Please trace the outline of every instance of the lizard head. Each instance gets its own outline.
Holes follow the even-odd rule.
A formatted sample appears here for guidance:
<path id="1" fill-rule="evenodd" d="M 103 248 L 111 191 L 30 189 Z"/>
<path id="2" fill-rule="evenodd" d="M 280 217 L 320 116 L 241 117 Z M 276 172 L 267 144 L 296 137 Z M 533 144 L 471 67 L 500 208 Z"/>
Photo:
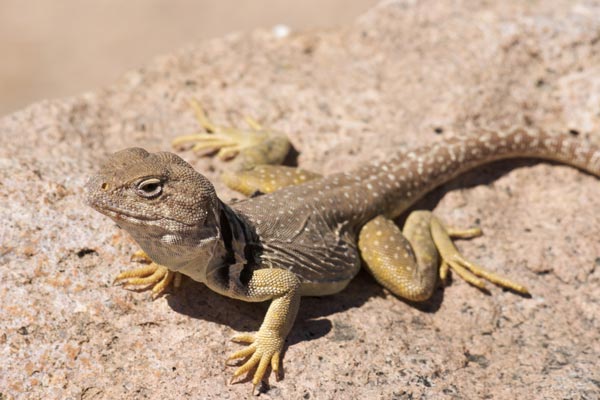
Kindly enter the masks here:
<path id="1" fill-rule="evenodd" d="M 136 231 L 143 232 L 146 237 L 153 232 L 164 241 L 170 235 L 182 235 L 193 231 L 198 232 L 218 212 L 219 204 L 213 185 L 190 165 L 178 156 L 167 152 L 150 153 L 140 148 L 129 148 L 113 154 L 101 168 L 100 172 L 90 178 L 86 186 L 86 202 L 96 210 L 108 216 L 136 237 Z"/>

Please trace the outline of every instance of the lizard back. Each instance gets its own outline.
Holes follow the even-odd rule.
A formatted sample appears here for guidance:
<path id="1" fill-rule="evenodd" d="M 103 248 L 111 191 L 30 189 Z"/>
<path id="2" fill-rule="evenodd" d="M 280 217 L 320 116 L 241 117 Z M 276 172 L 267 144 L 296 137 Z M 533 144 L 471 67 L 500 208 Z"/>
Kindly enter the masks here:
<path id="1" fill-rule="evenodd" d="M 322 180 L 303 185 L 283 189 L 271 194 L 250 199 L 233 204 L 232 208 L 247 221 L 261 242 L 256 244 L 260 250 L 258 261 L 258 268 L 284 268 L 293 272 L 302 279 L 305 294 L 310 294 L 313 289 L 321 295 L 338 292 L 357 274 L 360 268 L 360 257 L 357 249 L 356 230 L 350 221 L 337 218 L 339 206 L 338 202 L 344 197 L 335 194 L 342 189 L 316 192 L 319 197 L 315 197 L 311 188 Z M 305 196 L 311 192 L 311 199 Z"/>
<path id="2" fill-rule="evenodd" d="M 600 149 L 566 135 L 551 135 L 543 132 L 518 129 L 510 132 L 480 131 L 471 136 L 450 138 L 429 146 L 397 152 L 386 161 L 368 164 L 353 171 L 335 174 L 299 185 L 285 188 L 270 194 L 242 201 L 231 206 L 246 217 L 261 239 L 262 254 L 260 267 L 277 267 L 290 269 L 308 283 L 331 283 L 350 280 L 359 271 L 360 259 L 356 244 L 357 233 L 364 224 L 378 215 L 396 217 L 432 189 L 466 171 L 486 163 L 501 159 L 523 157 L 548 159 L 575 166 L 596 175 L 600 175 Z"/>

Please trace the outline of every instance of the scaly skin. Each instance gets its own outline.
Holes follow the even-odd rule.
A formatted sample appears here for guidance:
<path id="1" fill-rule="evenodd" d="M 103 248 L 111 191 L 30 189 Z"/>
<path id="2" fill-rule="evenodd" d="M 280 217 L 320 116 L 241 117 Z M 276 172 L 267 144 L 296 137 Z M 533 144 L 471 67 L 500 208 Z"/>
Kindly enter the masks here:
<path id="1" fill-rule="evenodd" d="M 265 375 L 269 365 L 277 373 L 285 338 L 292 327 L 302 295 L 328 295 L 342 290 L 359 270 L 361 255 L 376 280 L 397 295 L 413 300 L 425 300 L 432 294 L 438 278 L 451 269 L 474 286 L 483 287 L 482 279 L 527 294 L 525 287 L 497 276 L 470 262 L 460 255 L 449 237 L 471 237 L 481 233 L 477 230 L 463 231 L 450 229 L 429 212 L 418 211 L 410 215 L 402 233 L 390 220 L 402 213 L 430 190 L 463 172 L 494 160 L 518 157 L 536 157 L 570 164 L 596 175 L 600 175 L 600 149 L 565 136 L 556 136 L 520 129 L 509 132 L 478 131 L 468 137 L 447 139 L 431 146 L 397 153 L 384 162 L 372 163 L 351 172 L 321 177 L 288 169 L 262 168 L 259 157 L 234 172 L 253 175 L 258 179 L 246 192 L 266 192 L 297 183 L 296 173 L 305 174 L 304 183 L 228 205 L 219 200 L 211 183 L 179 157 L 171 153 L 150 153 L 136 147 L 115 153 L 87 185 L 88 204 L 112 218 L 132 235 L 152 261 L 172 272 L 182 273 L 226 296 L 252 302 L 272 300 L 263 323 L 256 334 L 240 334 L 234 340 L 249 343 L 248 347 L 233 354 L 230 359 L 250 357 L 234 374 L 234 378 L 257 368 L 252 381 L 255 387 Z M 272 149 L 271 135 L 264 135 L 257 123 L 252 129 L 264 136 L 249 147 L 265 144 Z M 203 116 L 213 132 L 224 133 Z M 284 159 L 259 148 L 270 159 Z M 235 150 L 244 156 L 244 145 Z"/>

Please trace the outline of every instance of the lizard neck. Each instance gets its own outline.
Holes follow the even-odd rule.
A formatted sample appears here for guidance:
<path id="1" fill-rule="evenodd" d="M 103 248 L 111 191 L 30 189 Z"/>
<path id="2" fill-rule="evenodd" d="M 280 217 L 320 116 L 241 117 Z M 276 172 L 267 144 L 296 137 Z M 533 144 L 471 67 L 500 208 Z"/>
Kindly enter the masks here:
<path id="1" fill-rule="evenodd" d="M 220 236 L 224 251 L 220 259 L 220 262 L 212 263 L 206 268 L 203 282 L 207 284 L 211 289 L 221 294 L 231 297 L 236 297 L 236 290 L 245 279 L 256 264 L 255 255 L 255 250 L 258 240 L 254 231 L 248 221 L 238 214 L 229 206 L 221 202 L 220 213 Z"/>
<path id="2" fill-rule="evenodd" d="M 140 246 L 153 261 L 174 271 L 180 272 L 198 281 L 204 281 L 204 272 L 210 264 L 216 262 L 225 252 L 225 246 L 221 237 L 220 218 L 220 208 L 218 203 L 211 213 L 201 226 L 186 227 L 185 230 L 168 230 L 155 226 L 145 226 L 143 230 L 136 227 L 125 227 Z"/>
<path id="3" fill-rule="evenodd" d="M 215 211 L 211 226 L 212 234 L 197 243 L 192 243 L 192 247 L 188 257 L 181 257 L 186 251 L 180 253 L 180 263 L 169 267 L 190 277 L 196 281 L 206 283 L 219 292 L 218 288 L 214 288 L 215 277 L 221 277 L 225 275 L 240 275 L 247 263 L 249 249 L 248 244 L 253 242 L 253 235 L 246 222 L 239 217 L 228 205 L 218 200 L 218 207 L 215 207 Z M 218 278 L 219 284 L 222 279 Z"/>
<path id="4" fill-rule="evenodd" d="M 186 275 L 196 281 L 206 283 L 216 281 L 207 276 L 238 274 L 247 264 L 246 260 L 251 251 L 248 244 L 255 242 L 253 233 L 246 221 L 241 218 L 228 206 L 216 198 L 205 221 L 199 226 L 184 227 L 180 226 L 176 230 L 166 228 L 162 225 L 144 225 L 142 230 L 138 224 L 129 224 L 122 220 L 116 221 L 128 231 L 148 256 L 156 263 L 169 269 Z"/>

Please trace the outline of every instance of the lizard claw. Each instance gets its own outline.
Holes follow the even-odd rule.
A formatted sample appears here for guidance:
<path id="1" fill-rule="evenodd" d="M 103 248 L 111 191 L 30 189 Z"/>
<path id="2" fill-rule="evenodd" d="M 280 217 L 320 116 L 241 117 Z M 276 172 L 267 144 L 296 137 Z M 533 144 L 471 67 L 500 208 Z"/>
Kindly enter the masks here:
<path id="1" fill-rule="evenodd" d="M 434 216 L 431 220 L 431 232 L 442 259 L 439 272 L 441 281 L 445 280 L 449 269 L 451 269 L 456 273 L 464 280 L 470 284 L 482 290 L 486 291 L 484 280 L 488 281 L 499 286 L 525 295 L 529 295 L 528 289 L 524 286 L 487 270 L 463 257 L 450 239 L 450 236 L 468 238 L 481 235 L 481 230 L 477 228 L 462 231 L 454 230 L 448 231 Z"/>
<path id="2" fill-rule="evenodd" d="M 269 366 L 275 375 L 277 381 L 279 378 L 279 368 L 281 352 L 283 348 L 284 338 L 279 337 L 276 333 L 268 331 L 260 331 L 256 334 L 249 333 L 236 335 L 231 341 L 246 343 L 250 343 L 248 346 L 234 353 L 226 359 L 228 361 L 250 357 L 234 372 L 230 383 L 234 383 L 238 377 L 255 369 L 252 381 L 254 387 L 253 391 L 262 380 L 266 373 Z"/>
<path id="3" fill-rule="evenodd" d="M 235 342 L 236 343 L 254 343 L 255 341 L 255 335 L 251 333 L 242 333 L 236 335 L 232 337 L 231 341 Z"/>
<path id="4" fill-rule="evenodd" d="M 139 268 L 125 271 L 118 274 L 112 283 L 124 286 L 127 290 L 133 287 L 141 287 L 145 286 L 144 290 L 151 290 L 153 300 L 164 294 L 172 283 L 175 288 L 179 287 L 181 280 L 181 274 L 170 270 L 167 268 L 151 261 L 150 263 Z M 144 261 L 150 260 L 144 253 L 137 252 L 133 256 Z"/>
<path id="5" fill-rule="evenodd" d="M 218 150 L 217 156 L 223 160 L 235 158 L 239 152 L 247 148 L 259 145 L 265 141 L 269 136 L 269 132 L 263 129 L 261 125 L 253 119 L 249 117 L 245 117 L 246 121 L 250 127 L 250 130 L 244 130 L 231 127 L 220 126 L 213 123 L 208 117 L 198 102 L 193 99 L 190 104 L 196 114 L 196 118 L 199 123 L 206 132 L 197 133 L 189 135 L 183 135 L 175 138 L 172 142 L 172 146 L 178 148 L 188 144 L 192 144 L 192 151 L 209 151 Z"/>

